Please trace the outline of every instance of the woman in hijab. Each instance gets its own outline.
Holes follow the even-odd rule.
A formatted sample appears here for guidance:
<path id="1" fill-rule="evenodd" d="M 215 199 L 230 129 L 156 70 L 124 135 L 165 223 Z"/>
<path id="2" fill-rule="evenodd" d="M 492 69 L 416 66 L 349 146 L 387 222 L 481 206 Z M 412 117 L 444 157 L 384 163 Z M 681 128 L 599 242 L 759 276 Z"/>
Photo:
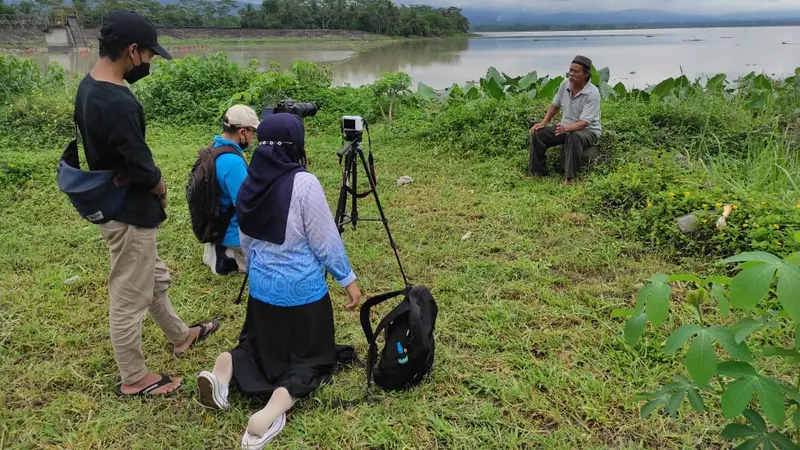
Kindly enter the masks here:
<path id="1" fill-rule="evenodd" d="M 337 357 L 334 335 L 333 312 L 323 268 L 327 270 L 347 292 L 349 299 L 346 309 L 353 310 L 359 306 L 361 294 L 319 181 L 305 169 L 304 128 L 302 120 L 293 114 L 282 113 L 269 116 L 258 127 L 259 145 L 253 154 L 246 179 L 240 188 L 236 208 L 242 247 L 247 260 L 250 292 L 245 321 L 237 347 L 218 356 L 212 372 L 202 371 L 197 379 L 200 403 L 211 408 L 226 409 L 230 381 L 234 379 L 240 391 L 249 396 L 270 397 L 265 407 L 250 417 L 241 443 L 244 450 L 262 449 L 282 430 L 286 422 L 285 414 L 299 399 L 309 395 L 332 375 Z"/>

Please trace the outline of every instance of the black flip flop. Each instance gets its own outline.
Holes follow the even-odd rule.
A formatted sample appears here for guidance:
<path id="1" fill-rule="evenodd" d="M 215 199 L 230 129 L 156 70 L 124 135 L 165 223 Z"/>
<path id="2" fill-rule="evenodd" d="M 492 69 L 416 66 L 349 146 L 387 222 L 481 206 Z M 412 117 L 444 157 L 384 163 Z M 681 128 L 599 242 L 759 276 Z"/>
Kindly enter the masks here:
<path id="1" fill-rule="evenodd" d="M 160 380 L 148 386 L 133 394 L 124 394 L 121 389 L 122 383 L 115 385 L 115 393 L 120 397 L 137 397 L 141 398 L 150 397 L 169 397 L 176 394 L 182 384 L 180 385 L 174 390 L 168 393 L 162 394 L 152 394 L 150 393 L 165 385 L 172 383 L 172 380 L 170 376 L 162 373 Z"/>
<path id="2" fill-rule="evenodd" d="M 217 331 L 219 327 L 219 321 L 216 319 L 212 319 L 212 320 L 195 324 L 188 328 L 193 328 L 200 327 L 200 333 L 197 338 L 193 341 L 187 349 L 187 351 L 195 346 L 199 342 L 204 340 Z M 206 332 L 206 325 L 210 323 L 212 327 Z M 180 354 L 175 353 L 176 356 L 180 357 L 184 355 L 185 351 Z"/>

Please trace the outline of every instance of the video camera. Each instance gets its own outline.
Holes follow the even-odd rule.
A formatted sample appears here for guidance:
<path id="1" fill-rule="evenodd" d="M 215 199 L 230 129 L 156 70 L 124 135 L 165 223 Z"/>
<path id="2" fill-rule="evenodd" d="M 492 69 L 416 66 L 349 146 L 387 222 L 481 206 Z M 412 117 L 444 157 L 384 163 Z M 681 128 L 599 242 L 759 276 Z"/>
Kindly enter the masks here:
<path id="1" fill-rule="evenodd" d="M 363 138 L 363 133 L 365 121 L 361 116 L 343 116 L 342 119 L 341 129 L 343 138 L 346 142 L 361 142 Z"/>
<path id="2" fill-rule="evenodd" d="M 262 120 L 268 116 L 273 114 L 284 113 L 289 113 L 294 114 L 301 118 L 313 116 L 317 113 L 318 109 L 314 103 L 308 102 L 297 102 L 292 99 L 286 99 L 277 103 L 276 107 L 265 107 L 262 109 L 261 116 Z"/>

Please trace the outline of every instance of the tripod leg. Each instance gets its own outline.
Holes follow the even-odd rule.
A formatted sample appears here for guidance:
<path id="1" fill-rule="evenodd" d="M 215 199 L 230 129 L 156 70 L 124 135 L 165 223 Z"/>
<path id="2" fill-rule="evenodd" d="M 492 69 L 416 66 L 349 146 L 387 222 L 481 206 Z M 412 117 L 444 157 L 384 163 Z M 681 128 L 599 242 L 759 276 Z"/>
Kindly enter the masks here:
<path id="1" fill-rule="evenodd" d="M 347 184 L 349 176 L 349 169 L 346 165 L 343 173 L 342 180 L 342 184 L 340 189 L 339 198 L 335 214 L 335 222 L 338 230 L 340 234 L 343 232 L 344 228 L 343 224 L 347 201 Z"/>
<path id="2" fill-rule="evenodd" d="M 363 152 L 359 151 L 359 155 L 370 183 L 370 188 L 373 195 L 380 215 L 380 219 L 383 224 L 387 234 L 390 244 L 392 248 L 405 285 L 410 286 L 399 256 L 397 246 L 393 238 L 388 224 L 388 220 L 385 215 L 377 192 L 374 174 L 370 170 L 370 166 L 374 166 L 374 163 L 368 164 L 364 156 Z"/>
<path id="3" fill-rule="evenodd" d="M 358 162 L 355 152 L 363 156 L 360 148 L 354 148 L 354 151 L 350 153 L 349 167 L 351 168 L 352 178 L 352 200 L 351 217 L 353 228 L 356 229 L 358 218 L 358 191 L 357 172 Z"/>

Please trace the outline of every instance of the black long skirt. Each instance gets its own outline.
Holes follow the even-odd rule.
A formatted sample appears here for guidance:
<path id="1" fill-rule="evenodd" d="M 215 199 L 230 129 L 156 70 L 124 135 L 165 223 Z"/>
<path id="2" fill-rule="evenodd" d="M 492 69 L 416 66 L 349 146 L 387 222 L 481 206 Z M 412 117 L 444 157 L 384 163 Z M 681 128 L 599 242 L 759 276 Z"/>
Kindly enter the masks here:
<path id="1" fill-rule="evenodd" d="M 306 305 L 291 307 L 272 306 L 249 296 L 245 322 L 236 348 L 231 351 L 233 362 L 233 376 L 240 391 L 248 396 L 269 397 L 277 388 L 284 387 L 295 398 L 305 398 L 332 376 L 337 362 L 332 305 L 328 294 L 321 299 Z"/>

